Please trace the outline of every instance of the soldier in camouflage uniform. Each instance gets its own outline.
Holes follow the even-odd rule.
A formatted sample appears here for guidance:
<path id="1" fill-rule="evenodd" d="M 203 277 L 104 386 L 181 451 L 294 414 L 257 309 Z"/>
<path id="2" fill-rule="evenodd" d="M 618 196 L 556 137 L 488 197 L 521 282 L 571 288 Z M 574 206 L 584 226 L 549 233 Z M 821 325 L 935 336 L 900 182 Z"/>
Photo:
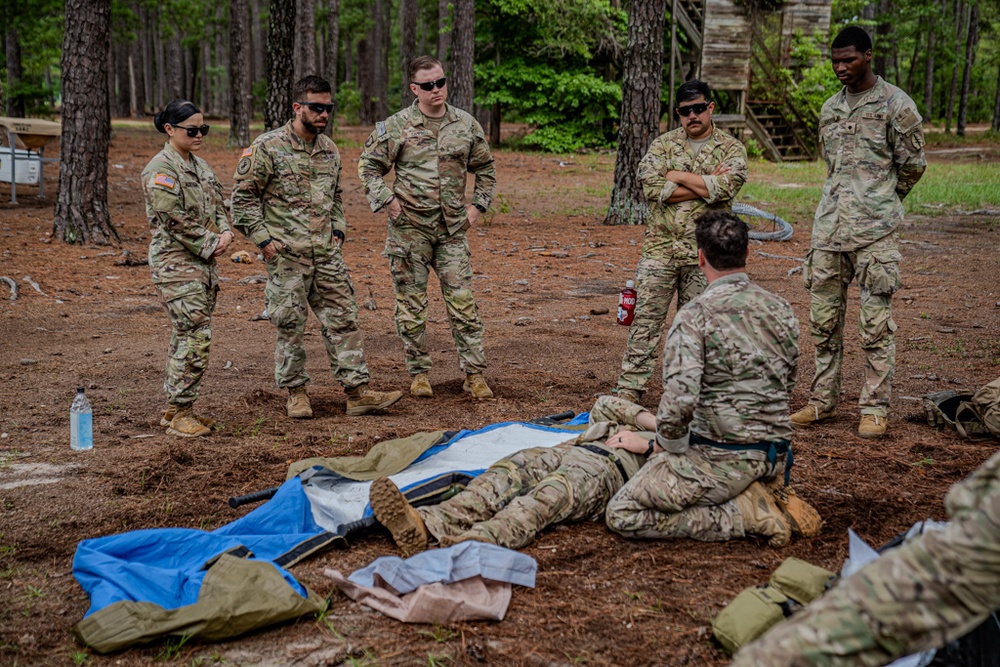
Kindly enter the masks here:
<path id="1" fill-rule="evenodd" d="M 743 667 L 844 667 L 885 665 L 898 657 L 941 646 L 961 637 L 985 621 L 1000 605 L 1000 452 L 948 493 L 946 504 L 951 521 L 943 531 L 931 531 L 878 558 L 787 621 L 780 624 L 736 655 L 734 664 Z"/>
<path id="2" fill-rule="evenodd" d="M 590 427 L 578 437 L 554 447 L 526 449 L 496 463 L 476 478 L 461 492 L 437 505 L 412 508 L 394 484 L 384 477 L 374 481 L 370 491 L 371 506 L 377 519 L 390 530 L 397 544 L 405 552 L 410 553 L 425 549 L 430 537 L 445 547 L 466 540 L 483 541 L 514 549 L 526 546 L 546 527 L 555 523 L 591 520 L 601 517 L 609 498 L 646 462 L 645 450 L 651 447 L 655 418 L 641 407 L 617 397 L 601 396 L 590 413 Z M 618 448 L 620 424 L 623 430 L 636 428 L 642 430 L 637 436 L 643 442 L 641 454 Z"/>
<path id="3" fill-rule="evenodd" d="M 885 434 L 895 362 L 894 323 L 891 312 L 892 295 L 900 288 L 898 230 L 904 214 L 902 200 L 926 170 L 921 119 L 912 100 L 902 91 L 871 71 L 872 43 L 864 29 L 850 25 L 837 35 L 830 50 L 833 69 L 845 87 L 823 104 L 820 121 L 820 141 L 829 172 L 815 217 L 810 251 L 804 270 L 805 285 L 810 291 L 810 332 L 816 347 L 815 371 L 809 404 L 791 416 L 793 427 L 803 427 L 833 417 L 840 398 L 847 288 L 855 278 L 859 285 L 861 346 L 865 355 L 864 381 L 859 398 L 861 417 L 858 432 L 861 437 L 878 438 Z"/>
<path id="4" fill-rule="evenodd" d="M 340 186 L 341 160 L 336 144 L 323 133 L 333 108 L 329 83 L 317 76 L 307 76 L 295 84 L 293 91 L 295 117 L 284 126 L 261 135 L 243 153 L 237 167 L 232 199 L 234 226 L 261 249 L 266 260 L 269 277 L 265 292 L 271 322 L 276 326 L 275 377 L 278 386 L 289 390 L 287 414 L 295 419 L 313 416 L 306 389 L 309 377 L 305 369 L 304 335 L 309 307 L 318 318 L 332 371 L 347 393 L 347 415 L 361 415 L 390 406 L 402 397 L 402 392 L 377 392 L 367 387 L 370 378 L 358 325 L 358 309 L 341 246 L 347 233 Z"/>
<path id="5" fill-rule="evenodd" d="M 411 392 L 414 396 L 431 398 L 433 393 L 428 374 L 432 363 L 425 336 L 427 313 L 427 280 L 431 268 L 437 273 L 461 368 L 467 374 L 463 389 L 477 398 L 492 398 L 493 393 L 482 375 L 486 368 L 482 327 L 472 288 L 472 269 L 466 230 L 477 223 L 489 207 L 496 186 L 494 162 L 481 125 L 468 113 L 447 104 L 446 80 L 440 62 L 424 55 L 413 60 L 409 65 L 410 87 L 416 96 L 415 104 L 379 123 L 367 141 L 357 169 L 373 211 L 385 211 L 388 216 L 388 235 L 384 254 L 389 260 L 396 293 L 395 321 L 398 334 L 403 341 L 406 367 L 412 377 Z M 471 205 L 465 205 L 466 173 L 475 175 L 475 191 Z M 396 179 L 391 190 L 383 178 L 394 167 Z"/>
<path id="6" fill-rule="evenodd" d="M 661 334 L 675 291 L 678 309 L 705 290 L 706 282 L 698 264 L 694 235 L 695 219 L 705 210 L 730 210 L 732 202 L 747 178 L 747 155 L 743 144 L 716 127 L 711 119 L 714 106 L 708 84 L 692 80 L 679 87 L 677 113 L 682 126 L 655 139 L 640 164 L 638 174 L 648 201 L 649 219 L 636 276 L 637 304 L 615 393 L 638 403 L 656 366 Z"/>
<path id="7" fill-rule="evenodd" d="M 169 403 L 160 423 L 173 435 L 191 437 L 209 435 L 214 419 L 196 416 L 192 410 L 208 362 L 211 337 L 211 316 L 214 310 L 219 285 L 215 258 L 225 252 L 233 238 L 224 204 L 221 184 L 206 161 L 195 156 L 209 128 L 197 106 L 186 100 L 174 100 L 153 119 L 157 130 L 170 136 L 164 147 L 148 164 L 141 175 L 147 216 L 151 229 L 149 260 L 153 282 L 165 306 L 172 325 L 172 333 L 167 358 L 164 388 Z"/>
<path id="8" fill-rule="evenodd" d="M 656 452 L 647 465 L 618 492 L 608 505 L 606 518 L 609 528 L 627 537 L 654 538 L 686 537 L 706 541 L 721 541 L 750 534 L 767 536 L 774 547 L 787 543 L 793 526 L 763 485 L 756 482 L 787 473 L 790 457 L 788 400 L 795 382 L 799 325 L 788 303 L 751 283 L 745 272 L 748 237 L 747 226 L 731 212 L 709 211 L 697 220 L 698 262 L 710 284 L 704 293 L 680 309 L 668 334 L 664 353 L 663 392 L 656 418 Z M 622 445 L 637 447 L 643 443 L 626 443 Z"/>

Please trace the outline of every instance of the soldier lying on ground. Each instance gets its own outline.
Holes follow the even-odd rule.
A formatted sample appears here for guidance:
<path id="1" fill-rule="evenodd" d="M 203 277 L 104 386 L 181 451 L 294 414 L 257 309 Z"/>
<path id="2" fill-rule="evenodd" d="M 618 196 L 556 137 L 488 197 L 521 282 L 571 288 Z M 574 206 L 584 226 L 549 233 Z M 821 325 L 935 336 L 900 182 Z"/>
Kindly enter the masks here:
<path id="1" fill-rule="evenodd" d="M 553 447 L 525 449 L 497 462 L 476 478 L 461 492 L 437 505 L 413 508 L 392 481 L 385 477 L 374 480 L 370 489 L 370 501 L 375 518 L 390 531 L 397 545 L 408 554 L 425 549 L 432 538 L 444 547 L 466 540 L 483 541 L 514 549 L 528 545 L 539 532 L 553 523 L 600 519 L 609 499 L 645 462 L 646 456 L 607 445 L 618 430 L 638 429 L 640 436 L 650 443 L 655 422 L 653 415 L 640 406 L 613 396 L 601 396 L 590 413 L 590 427 L 578 437 Z"/>

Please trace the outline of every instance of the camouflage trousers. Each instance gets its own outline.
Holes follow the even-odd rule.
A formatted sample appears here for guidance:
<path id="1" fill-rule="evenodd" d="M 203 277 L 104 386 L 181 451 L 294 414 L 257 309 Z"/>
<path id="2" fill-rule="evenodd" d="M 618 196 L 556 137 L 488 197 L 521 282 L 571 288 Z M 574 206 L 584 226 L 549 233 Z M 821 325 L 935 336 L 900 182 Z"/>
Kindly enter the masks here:
<path id="1" fill-rule="evenodd" d="M 809 252 L 804 272 L 805 284 L 810 293 L 810 332 L 816 348 L 815 375 L 812 383 L 810 403 L 825 411 L 835 409 L 840 399 L 843 352 L 843 340 L 848 287 L 857 278 L 860 295 L 860 311 L 859 324 L 862 349 L 865 357 L 864 380 L 859 399 L 860 413 L 887 416 L 891 393 L 891 383 L 895 368 L 895 352 L 894 333 L 897 327 L 891 316 L 891 298 L 900 287 L 898 234 L 894 233 L 868 246 L 849 252 L 836 252 L 814 249 Z"/>
<path id="2" fill-rule="evenodd" d="M 397 332 L 403 342 L 406 367 L 411 375 L 430 371 L 432 361 L 426 342 L 427 286 L 430 269 L 437 274 L 461 368 L 467 374 L 484 372 L 486 368 L 483 338 L 484 326 L 479 316 L 472 288 L 471 256 L 464 231 L 450 235 L 442 224 L 433 230 L 404 223 L 404 212 L 398 220 L 390 223 L 384 254 L 389 260 L 396 293 L 395 319 Z"/>
<path id="3" fill-rule="evenodd" d="M 726 450 L 695 445 L 682 454 L 662 453 L 654 455 L 640 470 L 609 502 L 606 513 L 606 523 L 610 529 L 626 537 L 658 539 L 667 538 L 689 538 L 702 541 L 722 541 L 746 535 L 741 515 L 733 499 L 755 481 L 770 478 L 784 472 L 784 455 L 778 457 L 776 465 L 771 466 L 764 453 Z"/>
<path id="4" fill-rule="evenodd" d="M 169 404 L 181 406 L 193 404 L 198 397 L 201 382 L 208 365 L 211 339 L 211 317 L 216 304 L 218 289 L 217 279 L 213 273 L 211 286 L 198 281 L 179 283 L 164 283 L 155 285 L 166 308 L 172 327 L 171 339 L 168 349 L 165 373 L 164 389 Z"/>
<path id="5" fill-rule="evenodd" d="M 621 475 L 610 458 L 578 447 L 560 445 L 555 447 L 525 449 L 492 465 L 489 469 L 475 478 L 462 492 L 438 505 L 418 508 L 430 533 L 438 539 L 444 536 L 467 536 L 516 550 L 530 543 L 541 530 L 554 523 L 587 520 L 600 517 L 609 499 L 622 485 Z"/>
<path id="6" fill-rule="evenodd" d="M 267 263 L 269 278 L 265 290 L 270 321 L 276 326 L 275 379 L 279 387 L 298 387 L 310 381 L 305 368 L 306 356 L 304 338 L 308 309 L 312 309 L 320 323 L 323 340 L 334 377 L 343 387 L 350 388 L 369 382 L 369 373 L 364 354 L 362 336 L 358 326 L 358 309 L 346 264 L 338 246 L 325 261 L 309 263 L 284 252 L 280 253 Z"/>
<path id="7" fill-rule="evenodd" d="M 799 613 L 738 653 L 733 665 L 763 667 L 810 665 L 826 667 L 884 665 L 898 657 L 942 645 L 968 633 L 1000 606 L 1000 452 L 966 479 L 950 489 L 946 502 L 952 520 L 945 530 L 927 533 L 875 560 Z"/>
<path id="8" fill-rule="evenodd" d="M 676 291 L 678 309 L 692 299 L 703 293 L 708 284 L 697 264 L 679 266 L 671 262 L 650 258 L 641 258 L 636 273 L 637 300 L 634 320 L 630 326 L 627 343 L 616 388 L 635 391 L 642 395 L 645 385 L 657 366 L 661 335 L 673 297 Z"/>

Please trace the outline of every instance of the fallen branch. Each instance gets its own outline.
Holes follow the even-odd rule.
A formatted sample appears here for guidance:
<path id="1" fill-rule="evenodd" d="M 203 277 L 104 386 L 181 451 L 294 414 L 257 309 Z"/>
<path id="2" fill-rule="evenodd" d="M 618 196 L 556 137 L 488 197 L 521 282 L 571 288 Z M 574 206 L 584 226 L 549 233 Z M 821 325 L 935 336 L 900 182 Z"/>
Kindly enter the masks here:
<path id="1" fill-rule="evenodd" d="M 11 293 L 10 300 L 13 301 L 17 299 L 19 295 L 18 287 L 16 282 L 12 279 L 6 276 L 0 277 L 0 282 L 4 282 L 9 286 Z"/>
<path id="2" fill-rule="evenodd" d="M 34 280 L 32 280 L 30 276 L 26 276 L 22 279 L 26 282 L 38 293 L 43 296 L 48 296 L 40 287 Z"/>
<path id="3" fill-rule="evenodd" d="M 765 258 L 785 260 L 801 262 L 805 262 L 805 258 L 801 258 L 790 256 L 771 254 L 758 250 L 754 253 Z"/>

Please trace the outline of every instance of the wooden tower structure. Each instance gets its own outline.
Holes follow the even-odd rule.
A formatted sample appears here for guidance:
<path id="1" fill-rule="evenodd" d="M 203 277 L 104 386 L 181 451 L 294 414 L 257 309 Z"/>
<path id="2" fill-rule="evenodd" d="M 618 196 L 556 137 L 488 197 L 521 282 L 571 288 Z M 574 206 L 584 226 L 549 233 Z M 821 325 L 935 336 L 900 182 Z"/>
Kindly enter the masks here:
<path id="1" fill-rule="evenodd" d="M 789 86 L 794 86 L 780 70 L 802 63 L 793 63 L 791 49 L 793 36 L 797 33 L 810 34 L 817 30 L 825 35 L 829 31 L 831 0 L 788 0 L 777 10 L 749 12 L 745 3 L 732 0 L 672 0 L 670 89 L 671 101 L 680 82 L 696 78 L 706 81 L 725 99 L 729 113 L 714 116 L 718 126 L 739 130 L 748 130 L 762 147 L 769 158 L 776 161 L 811 159 L 816 155 L 814 133 L 808 128 L 811 121 L 789 103 Z M 681 30 L 690 48 L 682 54 L 680 48 Z"/>

